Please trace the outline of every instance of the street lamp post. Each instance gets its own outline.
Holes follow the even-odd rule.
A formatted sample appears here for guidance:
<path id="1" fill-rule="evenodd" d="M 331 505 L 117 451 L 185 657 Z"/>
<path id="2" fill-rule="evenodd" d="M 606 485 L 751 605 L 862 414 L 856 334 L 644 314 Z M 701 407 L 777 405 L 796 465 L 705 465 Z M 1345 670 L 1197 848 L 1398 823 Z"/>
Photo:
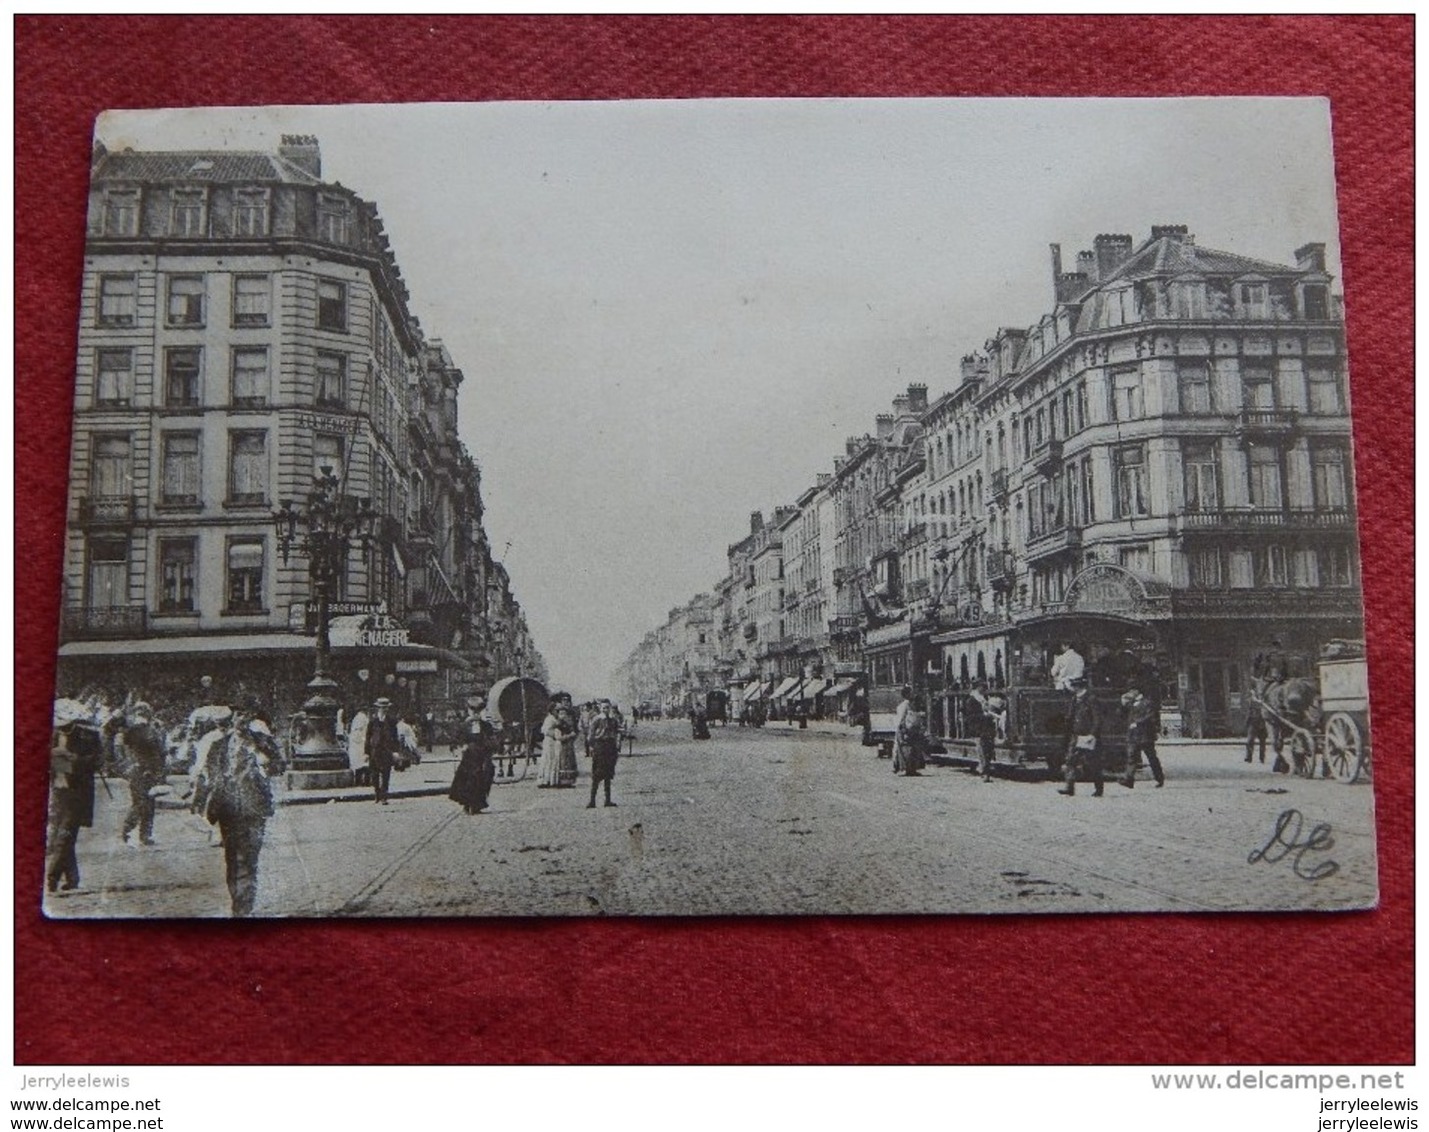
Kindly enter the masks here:
<path id="1" fill-rule="evenodd" d="M 345 574 L 349 549 L 355 543 L 368 546 L 373 540 L 377 515 L 367 500 L 339 493 L 340 483 L 331 466 L 322 465 L 301 511 L 292 500 L 282 500 L 273 517 L 283 561 L 286 565 L 291 550 L 309 556 L 309 575 L 318 607 L 314 675 L 307 685 L 309 695 L 302 708 L 308 725 L 306 733 L 294 749 L 293 769 L 300 772 L 347 771 L 348 758 L 336 735 L 338 685 L 330 673 L 331 646 L 329 625 L 331 587 Z"/>

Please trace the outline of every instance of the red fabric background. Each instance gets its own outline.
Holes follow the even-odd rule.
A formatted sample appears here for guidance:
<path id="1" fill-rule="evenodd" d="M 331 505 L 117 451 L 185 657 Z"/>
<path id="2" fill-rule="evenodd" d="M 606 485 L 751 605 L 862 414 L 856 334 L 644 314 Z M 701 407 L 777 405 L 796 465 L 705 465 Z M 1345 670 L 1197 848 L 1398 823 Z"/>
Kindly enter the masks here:
<path id="1" fill-rule="evenodd" d="M 15 1048 L 17 1063 L 343 1062 L 399 1050 L 403 1060 L 447 1062 L 557 1061 L 1303 1062 L 1412 1061 L 1412 392 L 1412 18 L 725 18 L 63 18 L 16 20 L 17 748 Z M 1158 95 L 1329 95 L 1334 116 L 1375 721 L 1382 909 L 1369 914 L 653 921 L 47 924 L 39 912 L 49 698 L 52 694 L 83 216 L 93 116 L 104 108 L 377 101 L 737 96 Z"/>

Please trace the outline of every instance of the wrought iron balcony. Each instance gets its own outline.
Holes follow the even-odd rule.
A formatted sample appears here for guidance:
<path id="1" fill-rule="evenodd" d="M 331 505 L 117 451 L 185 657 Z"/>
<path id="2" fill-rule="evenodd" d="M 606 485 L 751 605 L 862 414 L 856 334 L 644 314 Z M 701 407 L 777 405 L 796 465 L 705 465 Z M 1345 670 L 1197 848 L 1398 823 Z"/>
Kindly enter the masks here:
<path id="1" fill-rule="evenodd" d="M 79 523 L 90 526 L 111 525 L 129 525 L 135 520 L 137 513 L 137 497 L 132 495 L 104 495 L 79 498 Z"/>
<path id="2" fill-rule="evenodd" d="M 840 615 L 830 619 L 828 623 L 830 634 L 835 636 L 843 634 L 856 633 L 861 629 L 861 617 L 855 613 L 854 614 Z"/>
<path id="3" fill-rule="evenodd" d="M 994 589 L 1005 590 L 1011 587 L 1014 576 L 1014 556 L 1010 550 L 990 550 L 987 555 L 986 572 L 988 583 Z"/>
<path id="4" fill-rule="evenodd" d="M 1027 557 L 1029 561 L 1039 560 L 1050 556 L 1079 548 L 1082 542 L 1082 533 L 1079 527 L 1062 527 L 1036 536 L 1028 542 Z"/>
<path id="5" fill-rule="evenodd" d="M 104 606 L 106 607 L 67 608 L 62 611 L 62 635 L 65 640 L 75 640 L 143 637 L 147 628 L 147 612 L 144 606 Z"/>

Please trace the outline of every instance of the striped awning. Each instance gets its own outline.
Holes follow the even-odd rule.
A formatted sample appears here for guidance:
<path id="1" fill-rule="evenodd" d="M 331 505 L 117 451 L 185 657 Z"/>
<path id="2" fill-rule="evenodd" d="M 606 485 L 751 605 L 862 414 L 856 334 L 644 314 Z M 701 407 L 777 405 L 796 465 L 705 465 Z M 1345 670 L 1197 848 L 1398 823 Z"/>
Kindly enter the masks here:
<path id="1" fill-rule="evenodd" d="M 816 678 L 808 680 L 800 692 L 801 698 L 810 700 L 825 692 L 828 687 L 830 682 L 821 678 Z"/>
<path id="2" fill-rule="evenodd" d="M 856 680 L 845 679 L 841 680 L 836 683 L 823 694 L 827 697 L 833 697 L 846 694 L 855 686 Z"/>
<path id="3" fill-rule="evenodd" d="M 797 676 L 786 678 L 778 687 L 773 694 L 773 698 L 781 698 L 785 696 L 797 686 L 801 683 L 802 678 Z"/>

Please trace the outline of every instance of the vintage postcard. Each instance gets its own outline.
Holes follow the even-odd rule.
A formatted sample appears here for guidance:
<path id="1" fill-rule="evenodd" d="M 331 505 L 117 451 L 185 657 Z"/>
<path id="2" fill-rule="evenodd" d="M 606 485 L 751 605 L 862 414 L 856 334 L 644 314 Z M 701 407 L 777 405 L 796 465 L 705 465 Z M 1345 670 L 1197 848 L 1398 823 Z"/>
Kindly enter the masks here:
<path id="1" fill-rule="evenodd" d="M 1377 903 L 1372 758 L 1329 106 L 1315 99 L 1060 100 L 736 100 L 299 107 L 110 112 L 95 131 L 79 326 L 43 908 L 53 918 L 981 913 L 1365 909 Z"/>

